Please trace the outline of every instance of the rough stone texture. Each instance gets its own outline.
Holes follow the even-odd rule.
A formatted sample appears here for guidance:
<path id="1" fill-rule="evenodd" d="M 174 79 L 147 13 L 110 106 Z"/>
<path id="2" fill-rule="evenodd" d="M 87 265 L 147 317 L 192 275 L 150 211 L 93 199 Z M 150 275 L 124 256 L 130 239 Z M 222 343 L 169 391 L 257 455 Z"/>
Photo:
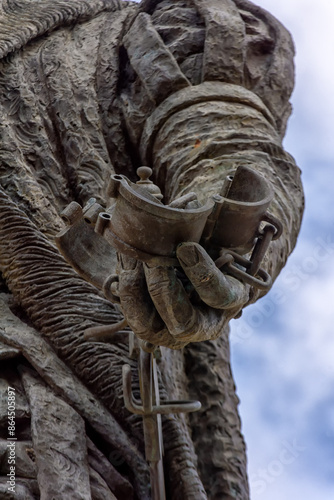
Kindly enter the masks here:
<path id="1" fill-rule="evenodd" d="M 122 463 L 128 462 L 136 474 L 137 492 L 145 496 L 147 488 L 146 481 L 148 474 L 147 466 L 120 426 L 104 407 L 93 395 L 76 377 L 71 371 L 56 355 L 52 349 L 38 334 L 33 328 L 23 325 L 19 321 L 9 310 L 4 297 L 0 301 L 0 309 L 7 318 L 0 328 L 0 337 L 9 343 L 19 347 L 25 357 L 49 385 L 83 417 L 92 427 L 95 431 L 99 433 L 110 446 L 112 450 L 116 450 Z M 23 414 L 18 392 L 16 392 L 16 420 Z M 115 470 L 113 488 L 117 489 L 121 480 Z M 13 379 L 13 375 L 2 383 L 4 394 L 9 384 L 8 379 Z M 6 398 L 2 397 L 3 404 L 2 415 L 6 416 Z M 26 370 L 24 365 L 18 364 L 19 373 Z M 24 405 L 25 412 L 29 412 L 29 407 L 25 398 Z M 106 467 L 105 462 L 101 460 L 102 471 Z M 99 451 L 94 449 L 93 458 Z M 39 453 L 42 457 L 42 449 Z M 126 486 L 127 481 L 123 480 Z"/>
<path id="2" fill-rule="evenodd" d="M 175 91 L 191 85 L 181 72 L 177 63 L 169 50 L 167 50 L 161 38 L 153 26 L 149 15 L 145 13 L 141 13 L 136 18 L 130 29 L 124 38 L 124 47 L 126 48 L 130 63 L 137 74 L 151 100 L 158 104 Z"/>
<path id="3" fill-rule="evenodd" d="M 91 500 L 88 462 L 84 423 L 79 414 L 63 401 L 52 393 L 41 381 L 27 370 L 22 369 L 24 387 L 28 396 L 31 409 L 31 420 L 32 440 L 36 456 L 37 472 L 41 500 L 47 500 L 51 498 L 55 500 Z"/>
<path id="4" fill-rule="evenodd" d="M 15 416 L 17 425 L 28 421 L 30 417 L 30 411 L 29 404 L 23 389 L 21 381 L 13 367 L 14 364 L 11 358 L 8 360 L 1 361 L 2 371 L 1 369 L 0 386 L 0 426 L 3 435 L 5 429 L 7 425 L 7 407 L 8 403 L 7 398 L 7 390 L 9 386 L 15 389 L 15 400 L 16 412 Z M 2 325 L 4 321 L 3 313 L 3 308 L 1 308 L 1 321 Z M 1 301 L 0 306 L 1 307 Z"/>
<path id="5" fill-rule="evenodd" d="M 128 362 L 133 369 L 134 393 L 139 394 L 135 362 L 128 359 L 127 332 L 121 342 L 109 344 L 84 342 L 84 328 L 119 321 L 119 312 L 94 287 L 84 282 L 63 260 L 53 244 L 53 236 L 64 226 L 58 214 L 72 200 L 84 203 L 91 195 L 106 204 L 106 183 L 111 172 L 123 173 L 135 181 L 135 169 L 147 160 L 167 202 L 186 192 L 196 191 L 202 201 L 218 189 L 226 173 L 240 165 L 249 165 L 264 175 L 274 186 L 276 196 L 270 210 L 281 219 L 284 228 L 283 237 L 272 243 L 263 266 L 275 279 L 295 244 L 300 225 L 303 201 L 299 170 L 281 143 L 291 108 L 289 100 L 293 86 L 293 42 L 287 30 L 267 12 L 246 0 L 143 0 L 140 5 L 112 0 L 1 0 L 0 5 L 0 259 L 1 322 L 0 375 L 2 391 L 10 382 L 19 393 L 17 415 L 21 465 L 15 499 L 43 499 L 45 484 L 40 471 L 43 457 L 51 452 L 48 445 L 36 431 L 42 406 L 33 381 L 22 384 L 23 369 L 33 370 L 32 378 L 43 389 L 44 401 L 49 401 L 48 411 L 66 407 L 75 416 L 88 446 L 88 459 L 73 459 L 73 471 L 84 474 L 87 487 L 82 494 L 98 498 L 122 498 L 149 499 L 148 468 L 143 457 L 142 421 L 122 408 L 121 366 Z M 219 340 L 189 345 L 181 352 L 162 349 L 161 372 L 161 397 L 192 398 L 203 400 L 203 410 L 189 417 L 171 416 L 164 417 L 165 461 L 168 500 L 249 500 L 245 452 L 237 409 L 238 402 L 229 363 L 228 320 L 239 312 L 241 306 L 226 312 L 199 305 L 207 323 L 207 339 L 221 335 Z M 6 408 L 1 405 L 0 420 L 1 439 L 6 440 Z M 71 439 L 71 422 L 62 421 L 63 439 Z M 0 497 L 9 498 L 1 468 Z M 37 481 L 32 476 L 30 457 L 36 455 Z M 54 476 L 47 488 L 57 491 L 58 478 Z M 32 441 L 34 450 L 27 456 L 23 448 Z"/>
<path id="6" fill-rule="evenodd" d="M 38 484 L 37 480 L 30 480 L 22 478 L 16 479 L 15 493 L 8 491 L 7 478 L 0 478 L 0 498 L 4 500 L 38 500 L 40 497 Z"/>
<path id="7" fill-rule="evenodd" d="M 0 342 L 0 360 L 8 359 L 11 358 L 15 357 L 19 354 L 19 350 L 18 350 Z"/>
<path id="8" fill-rule="evenodd" d="M 87 437 L 88 457 L 90 468 L 98 472 L 105 482 L 115 494 L 119 498 L 125 498 L 128 500 L 132 500 L 134 497 L 133 489 L 131 485 L 114 467 L 98 449 L 91 440 Z M 117 457 L 117 463 L 120 459 L 119 455 Z"/>
<path id="9" fill-rule="evenodd" d="M 90 485 L 92 497 L 92 500 L 117 500 L 115 496 L 109 489 L 107 484 L 104 480 L 94 469 L 90 468 Z"/>
<path id="10" fill-rule="evenodd" d="M 201 411 L 190 415 L 190 422 L 192 430 L 192 437 L 198 457 L 198 464 L 205 489 L 210 492 L 210 498 L 217 500 L 224 498 L 240 498 L 248 488 L 243 470 L 245 463 L 245 446 L 240 429 L 240 421 L 237 411 L 238 401 L 232 376 L 226 378 L 226 374 L 230 372 L 229 359 L 229 348 L 227 340 L 223 336 L 215 343 L 211 341 L 203 343 L 191 344 L 186 353 L 186 373 L 192 381 L 189 391 L 192 398 L 198 398 L 202 403 Z"/>
<path id="11" fill-rule="evenodd" d="M 35 451 L 32 442 L 19 441 L 15 447 L 16 461 L 16 474 L 20 477 L 33 479 L 37 479 L 36 458 Z M 9 472 L 7 440 L 0 440 L 0 469 L 1 475 L 5 476 Z"/>

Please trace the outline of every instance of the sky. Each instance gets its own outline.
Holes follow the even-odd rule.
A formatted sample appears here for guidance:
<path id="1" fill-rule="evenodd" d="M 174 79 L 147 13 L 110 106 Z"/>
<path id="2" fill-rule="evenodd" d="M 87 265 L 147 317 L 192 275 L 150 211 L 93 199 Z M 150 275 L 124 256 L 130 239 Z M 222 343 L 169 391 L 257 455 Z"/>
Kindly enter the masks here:
<path id="1" fill-rule="evenodd" d="M 334 0 L 257 0 L 256 3 L 276 16 L 292 33 L 296 47 L 296 86 L 292 98 L 293 109 L 284 143 L 285 149 L 292 154 L 301 169 L 306 198 L 306 208 L 302 228 L 297 245 L 287 264 L 268 295 L 244 311 L 243 317 L 232 322 L 231 342 L 232 366 L 240 400 L 240 411 L 248 453 L 248 468 L 252 500 L 334 500 L 334 309 L 332 305 L 334 294 L 334 206 L 332 202 L 334 178 L 334 99 L 333 95 L 334 69 Z"/>
<path id="2" fill-rule="evenodd" d="M 333 95 L 334 69 L 332 62 L 334 51 L 334 1 L 327 0 L 257 0 L 257 4 L 274 14 L 292 33 L 296 47 L 296 86 L 292 98 L 293 109 L 284 143 L 285 149 L 292 154 L 301 169 L 306 199 L 306 208 L 302 228 L 296 248 L 270 293 L 245 311 L 242 318 L 232 322 L 232 366 L 241 403 L 240 410 L 248 453 L 248 467 L 252 500 L 334 500 L 334 337 L 333 333 L 334 315 L 334 206 L 332 202 L 334 177 L 334 99 Z"/>

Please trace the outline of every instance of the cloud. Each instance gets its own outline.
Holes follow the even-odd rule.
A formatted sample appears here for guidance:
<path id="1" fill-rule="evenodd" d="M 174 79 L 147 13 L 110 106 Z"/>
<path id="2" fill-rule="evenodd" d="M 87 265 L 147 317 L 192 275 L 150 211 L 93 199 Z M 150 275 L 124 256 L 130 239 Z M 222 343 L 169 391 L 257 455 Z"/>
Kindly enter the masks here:
<path id="1" fill-rule="evenodd" d="M 306 216 L 305 229 L 293 255 L 269 294 L 245 311 L 242 318 L 232 323 L 232 333 L 231 338 L 233 365 L 240 397 L 243 428 L 248 447 L 249 467 L 253 500 L 265 500 L 302 498 L 306 500 L 313 498 L 332 500 L 334 482 L 332 467 L 334 456 L 331 444 L 334 437 L 334 337 L 333 332 L 334 316 L 332 303 L 334 295 L 334 228 L 332 216 L 329 210 L 328 218 L 316 225 L 311 217 Z M 283 467 L 277 462 L 283 442 L 295 440 L 306 449 L 290 467 Z M 331 195 L 322 178 L 315 189 L 319 205 Z M 258 472 L 264 470 L 268 475 L 263 494 L 264 478 Z M 309 483 L 305 487 L 305 477 Z M 273 476 L 281 471 L 277 478 Z"/>
<path id="2" fill-rule="evenodd" d="M 320 483 L 314 484 L 307 476 L 300 477 L 298 482 L 292 479 L 285 468 L 282 474 L 276 477 L 271 477 L 275 481 L 268 483 L 262 494 L 255 491 L 252 495 L 252 500 L 292 500 L 296 499 L 309 500 L 332 500 L 333 496 L 333 491 L 332 487 Z M 258 483 L 258 489 L 260 492 L 260 483 Z"/>
<path id="3" fill-rule="evenodd" d="M 334 3 L 327 0 L 320 0 L 316 2 L 312 0 L 283 0 L 279 2 L 275 0 L 257 0 L 256 3 L 276 16 L 287 28 L 292 34 L 295 42 L 296 50 L 296 88 L 292 98 L 295 114 L 290 120 L 288 130 L 289 136 L 285 141 L 288 150 L 297 157 L 298 162 L 304 161 L 308 158 L 325 157 L 332 159 L 334 152 L 334 144 L 331 131 L 333 131 L 332 117 L 334 112 L 334 100 L 332 96 L 332 83 L 334 79 L 334 66 L 330 64 L 331 56 L 334 50 L 334 32 L 332 25 L 334 14 Z"/>
<path id="4" fill-rule="evenodd" d="M 332 299 L 334 295 L 334 261 L 329 258 L 318 263 L 318 269 L 312 273 L 297 273 L 293 266 L 285 271 L 278 284 L 280 290 L 278 303 L 267 297 L 253 306 L 254 311 L 245 311 L 244 318 L 238 321 L 244 325 L 239 331 L 248 333 L 237 342 L 233 340 L 236 330 L 232 334 L 232 348 L 238 391 L 241 401 L 241 411 L 249 458 L 249 470 L 252 489 L 252 500 L 268 499 L 319 498 L 326 500 L 332 499 L 332 490 L 326 488 L 326 483 L 333 483 L 334 478 L 331 473 L 333 454 L 328 441 L 334 438 L 334 399 L 333 395 L 334 377 L 333 365 L 334 347 Z M 279 465 L 277 461 L 284 443 L 295 441 L 305 449 L 291 466 Z M 264 487 L 266 493 L 262 495 L 264 477 L 258 473 L 264 469 L 269 476 Z M 304 480 L 306 475 L 311 486 L 305 489 Z M 324 492 L 312 497 L 309 491 Z M 287 283 L 291 283 L 294 278 L 294 288 L 289 287 Z M 300 263 L 299 271 L 305 269 Z M 294 491 L 300 492 L 294 497 Z"/>

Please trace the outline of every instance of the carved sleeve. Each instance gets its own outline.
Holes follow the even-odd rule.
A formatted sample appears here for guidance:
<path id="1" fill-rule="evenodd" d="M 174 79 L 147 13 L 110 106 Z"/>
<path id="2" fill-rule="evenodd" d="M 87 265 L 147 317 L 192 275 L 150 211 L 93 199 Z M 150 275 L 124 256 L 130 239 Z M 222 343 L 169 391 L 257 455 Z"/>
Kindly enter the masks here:
<path id="1" fill-rule="evenodd" d="M 136 161 L 151 166 L 167 202 L 190 191 L 195 191 L 202 203 L 211 195 L 220 192 L 225 177 L 240 165 L 247 165 L 261 173 L 274 186 L 275 196 L 270 210 L 283 222 L 284 235 L 272 245 L 266 259 L 266 268 L 275 279 L 295 244 L 300 225 L 303 206 L 303 199 L 299 170 L 293 159 L 282 147 L 282 139 L 291 110 L 289 99 L 294 85 L 293 44 L 291 37 L 284 27 L 268 13 L 245 0 L 186 0 L 178 2 L 143 2 L 141 11 L 135 18 L 123 39 L 120 80 L 118 101 L 124 118 L 125 130 L 129 141 L 140 154 Z"/>

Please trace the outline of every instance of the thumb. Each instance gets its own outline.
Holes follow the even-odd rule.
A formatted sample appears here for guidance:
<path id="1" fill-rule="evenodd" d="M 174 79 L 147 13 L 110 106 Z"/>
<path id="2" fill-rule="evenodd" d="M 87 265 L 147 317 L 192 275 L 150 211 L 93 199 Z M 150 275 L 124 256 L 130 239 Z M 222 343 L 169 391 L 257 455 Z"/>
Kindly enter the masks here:
<path id="1" fill-rule="evenodd" d="M 186 242 L 179 245 L 177 249 L 177 257 L 186 275 L 193 285 L 202 300 L 208 305 L 214 308 L 221 309 L 226 309 L 242 305 L 248 301 L 248 295 L 247 288 L 237 279 L 231 276 L 225 275 L 217 268 L 214 262 L 204 249 L 197 243 Z"/>

